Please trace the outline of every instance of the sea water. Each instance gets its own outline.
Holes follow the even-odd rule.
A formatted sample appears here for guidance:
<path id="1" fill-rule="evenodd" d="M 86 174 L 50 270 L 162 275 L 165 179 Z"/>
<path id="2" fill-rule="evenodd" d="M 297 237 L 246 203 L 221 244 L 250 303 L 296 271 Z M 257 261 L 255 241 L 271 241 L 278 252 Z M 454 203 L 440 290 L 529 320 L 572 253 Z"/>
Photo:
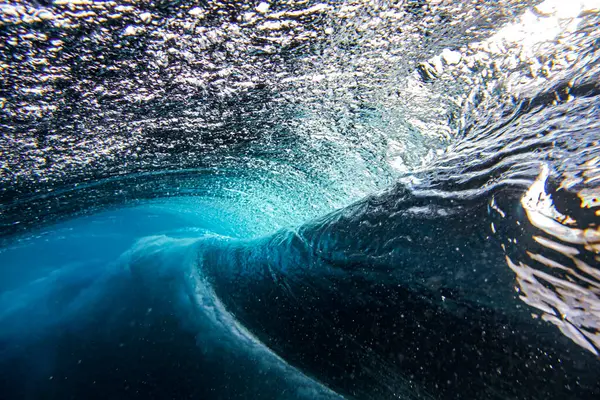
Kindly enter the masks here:
<path id="1" fill-rule="evenodd" d="M 55 1 L 51 4 L 7 3 L 2 9 L 3 69 L 1 162 L 0 335 L 0 398 L 187 398 L 230 399 L 397 398 L 476 399 L 597 398 L 600 394 L 599 240 L 598 7 L 593 1 L 489 4 L 430 2 L 147 3 L 129 4 Z"/>

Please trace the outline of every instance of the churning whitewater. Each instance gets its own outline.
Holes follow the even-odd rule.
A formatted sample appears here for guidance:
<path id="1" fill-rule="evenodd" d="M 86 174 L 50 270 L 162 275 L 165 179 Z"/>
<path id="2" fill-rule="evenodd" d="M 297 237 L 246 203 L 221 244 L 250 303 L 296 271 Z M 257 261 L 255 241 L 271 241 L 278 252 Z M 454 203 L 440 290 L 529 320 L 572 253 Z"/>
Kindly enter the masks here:
<path id="1" fill-rule="evenodd" d="M 10 1 L 0 5 L 0 130 L 0 399 L 136 398 L 271 399 L 593 399 L 600 398 L 600 36 L 600 4 L 595 0 L 478 2 L 420 1 L 148 2 L 58 0 L 32 2 Z"/>

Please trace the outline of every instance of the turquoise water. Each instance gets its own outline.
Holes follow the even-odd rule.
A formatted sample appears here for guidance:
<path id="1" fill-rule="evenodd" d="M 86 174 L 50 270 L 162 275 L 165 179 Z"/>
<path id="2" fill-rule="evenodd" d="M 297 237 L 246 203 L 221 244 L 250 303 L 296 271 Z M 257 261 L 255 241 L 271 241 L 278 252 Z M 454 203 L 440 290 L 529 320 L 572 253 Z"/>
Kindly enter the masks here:
<path id="1" fill-rule="evenodd" d="M 337 397 L 327 389 L 289 365 L 245 331 L 217 301 L 197 271 L 193 252 L 189 249 L 204 238 L 226 236 L 245 237 L 252 229 L 244 229 L 244 217 L 223 216 L 219 210 L 194 199 L 175 199 L 170 201 L 155 201 L 129 208 L 110 210 L 58 224 L 18 239 L 3 248 L 0 258 L 2 264 L 0 314 L 2 325 L 0 332 L 2 376 L 1 385 L 4 398 L 34 398 L 48 396 L 66 398 L 118 396 L 215 396 L 219 398 L 292 398 Z"/>

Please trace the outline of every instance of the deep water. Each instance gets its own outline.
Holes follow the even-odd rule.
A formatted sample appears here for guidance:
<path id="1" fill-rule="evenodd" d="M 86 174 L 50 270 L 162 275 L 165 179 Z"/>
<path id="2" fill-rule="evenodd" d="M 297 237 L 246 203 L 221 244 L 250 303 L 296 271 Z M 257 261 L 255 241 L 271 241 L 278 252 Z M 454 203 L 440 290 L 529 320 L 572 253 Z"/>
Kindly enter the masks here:
<path id="1" fill-rule="evenodd" d="M 479 2 L 411 1 L 159 2 L 15 1 L 0 6 L 0 400 L 25 399 L 478 399 L 599 399 L 600 393 L 600 6 L 593 0 Z"/>

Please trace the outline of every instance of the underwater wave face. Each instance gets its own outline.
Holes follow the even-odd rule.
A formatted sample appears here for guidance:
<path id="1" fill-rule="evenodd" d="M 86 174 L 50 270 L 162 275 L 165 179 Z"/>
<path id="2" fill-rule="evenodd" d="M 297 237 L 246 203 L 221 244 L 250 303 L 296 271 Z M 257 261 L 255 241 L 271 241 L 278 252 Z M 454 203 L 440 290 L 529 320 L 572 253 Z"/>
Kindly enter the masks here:
<path id="1" fill-rule="evenodd" d="M 262 5 L 243 2 L 137 2 L 133 4 L 56 1 L 36 4 L 10 2 L 2 6 L 2 105 L 0 111 L 2 162 L 0 179 L 3 204 L 108 178 L 163 171 L 198 169 L 257 174 L 279 172 L 292 180 L 295 174 L 312 185 L 326 185 L 335 209 L 393 182 L 397 175 L 421 164 L 423 158 L 446 146 L 454 133 L 453 120 L 459 113 L 463 92 L 483 83 L 479 81 L 465 89 L 461 85 L 427 84 L 415 76 L 418 64 L 448 47 L 470 52 L 466 45 L 492 35 L 495 29 L 518 15 L 528 2 L 515 2 L 474 7 L 467 3 L 433 2 L 287 2 Z M 159 189 L 157 184 L 132 195 L 135 199 L 153 190 L 165 195 L 178 190 L 174 187 Z M 30 220 L 29 212 L 14 214 L 3 225 Z M 474 72 L 485 66 L 475 57 Z M 121 195 L 111 186 L 111 198 Z M 122 190 L 132 190 L 129 181 Z"/>
<path id="2" fill-rule="evenodd" d="M 62 1 L 1 4 L 1 110 L 0 393 L 2 398 L 237 398 L 478 399 L 597 398 L 600 394 L 600 261 L 599 32 L 600 5 L 593 1 L 498 2 L 486 3 L 432 1 L 298 2 L 127 2 Z"/>

